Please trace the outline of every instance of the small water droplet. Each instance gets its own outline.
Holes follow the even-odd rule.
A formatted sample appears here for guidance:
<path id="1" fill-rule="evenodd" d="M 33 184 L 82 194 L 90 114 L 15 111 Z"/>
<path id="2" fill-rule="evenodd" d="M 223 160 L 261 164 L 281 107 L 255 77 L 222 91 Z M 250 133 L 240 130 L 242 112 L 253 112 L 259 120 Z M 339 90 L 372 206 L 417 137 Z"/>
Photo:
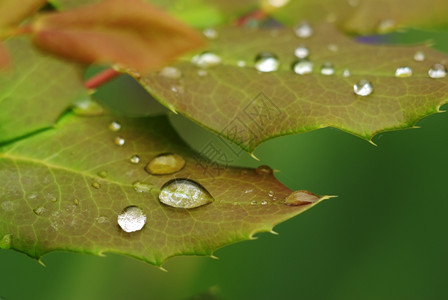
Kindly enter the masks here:
<path id="1" fill-rule="evenodd" d="M 264 200 L 259 204 L 263 205 L 267 205 L 268 202 L 265 200 Z"/>
<path id="2" fill-rule="evenodd" d="M 114 121 L 110 123 L 108 127 L 110 128 L 108 129 L 115 132 L 120 130 L 121 128 L 121 124 L 115 121 Z"/>
<path id="3" fill-rule="evenodd" d="M 342 74 L 343 77 L 350 77 L 351 75 L 350 70 L 346 69 L 345 69 Z"/>
<path id="4" fill-rule="evenodd" d="M 395 77 L 408 77 L 412 76 L 412 69 L 409 67 L 398 67 L 395 72 Z"/>
<path id="5" fill-rule="evenodd" d="M 174 179 L 164 184 L 159 195 L 159 200 L 163 203 L 170 206 L 178 208 L 185 208 L 187 209 L 194 208 L 208 204 L 213 202 L 213 198 L 207 190 L 202 186 L 200 184 L 189 179 Z"/>
<path id="6" fill-rule="evenodd" d="M 169 66 L 168 67 L 164 67 L 159 73 L 160 76 L 170 79 L 178 79 L 182 77 L 182 73 L 178 68 Z"/>
<path id="7" fill-rule="evenodd" d="M 57 198 L 56 197 L 52 197 L 51 196 L 50 201 L 54 203 L 57 202 Z"/>
<path id="8" fill-rule="evenodd" d="M 221 64 L 221 57 L 211 52 L 206 51 L 200 54 L 196 55 L 192 58 L 191 62 L 198 67 L 205 68 L 216 66 L 220 64 Z"/>
<path id="9" fill-rule="evenodd" d="M 396 23 L 395 20 L 391 19 L 384 19 L 379 22 L 377 29 L 379 33 L 386 33 L 391 31 L 396 27 Z"/>
<path id="10" fill-rule="evenodd" d="M 136 206 L 127 206 L 118 216 L 118 224 L 122 230 L 129 233 L 141 230 L 146 223 L 147 218 L 143 210 Z"/>
<path id="11" fill-rule="evenodd" d="M 46 212 L 46 208 L 42 206 L 39 207 L 34 209 L 33 208 L 33 212 L 38 216 L 40 216 Z"/>
<path id="12" fill-rule="evenodd" d="M 364 79 L 363 79 L 358 82 L 359 83 L 354 84 L 353 88 L 356 95 L 362 96 L 366 96 L 370 95 L 373 91 L 373 88 L 370 82 Z"/>
<path id="13" fill-rule="evenodd" d="M 79 199 L 74 199 L 73 202 L 77 207 L 79 204 Z"/>
<path id="14" fill-rule="evenodd" d="M 197 71 L 197 75 L 201 77 L 207 76 L 208 74 L 208 72 L 206 70 L 202 69 L 201 69 Z"/>
<path id="15" fill-rule="evenodd" d="M 425 58 L 425 54 L 421 51 L 417 51 L 414 55 L 414 60 L 417 61 L 424 61 L 426 57 Z"/>
<path id="16" fill-rule="evenodd" d="M 315 203 L 316 202 L 320 199 L 320 197 L 314 194 L 307 191 L 306 191 L 298 190 L 300 191 L 295 191 L 288 196 L 285 200 L 284 204 L 292 206 L 297 206 Z"/>
<path id="17" fill-rule="evenodd" d="M 279 8 L 285 6 L 291 0 L 265 0 L 261 3 L 266 6 L 265 7 L 266 9 Z"/>
<path id="18" fill-rule="evenodd" d="M 244 194 L 245 192 L 245 194 L 250 193 L 254 192 L 253 191 L 253 189 L 247 189 L 249 190 L 245 190 Z"/>
<path id="19" fill-rule="evenodd" d="M 302 59 L 307 58 L 309 55 L 309 50 L 306 46 L 302 45 L 301 45 L 294 50 L 294 54 L 297 58 Z"/>
<path id="20" fill-rule="evenodd" d="M 445 66 L 439 63 L 438 63 L 433 66 L 433 67 L 429 69 L 428 73 L 429 77 L 436 79 L 445 77 L 447 73 Z"/>
<path id="21" fill-rule="evenodd" d="M 171 87 L 171 91 L 175 93 L 182 94 L 184 93 L 184 87 L 180 85 L 172 85 Z"/>
<path id="22" fill-rule="evenodd" d="M 278 70 L 279 66 L 279 61 L 277 57 L 277 56 L 272 53 L 268 52 L 263 52 L 259 54 L 258 54 L 255 59 L 255 68 L 260 72 L 272 72 Z"/>
<path id="23" fill-rule="evenodd" d="M 109 222 L 108 218 L 104 216 L 101 216 L 97 218 L 96 221 L 100 224 L 106 223 Z"/>
<path id="24" fill-rule="evenodd" d="M 257 201 L 253 200 L 253 202 L 252 200 L 250 204 L 253 205 L 257 205 Z"/>
<path id="25" fill-rule="evenodd" d="M 97 173 L 98 176 L 102 178 L 106 178 L 108 174 L 108 172 L 104 170 L 100 171 Z"/>
<path id="26" fill-rule="evenodd" d="M 93 188 L 98 189 L 100 189 L 101 185 L 97 182 L 94 182 L 91 184 Z"/>
<path id="27" fill-rule="evenodd" d="M 245 67 L 246 66 L 246 62 L 242 60 L 238 60 L 240 61 L 237 61 L 237 66 L 240 67 Z"/>
<path id="28" fill-rule="evenodd" d="M 130 162 L 133 164 L 138 164 L 140 161 L 140 157 L 137 155 L 132 155 L 130 158 Z"/>
<path id="29" fill-rule="evenodd" d="M 37 198 L 37 194 L 33 194 L 35 193 L 28 195 L 27 198 L 31 200 L 32 199 L 33 199 Z"/>
<path id="30" fill-rule="evenodd" d="M 295 74 L 303 75 L 310 74 L 313 70 L 313 63 L 306 59 L 302 59 L 304 60 L 300 60 L 293 63 L 292 68 Z"/>
<path id="31" fill-rule="evenodd" d="M 150 192 L 152 190 L 152 186 L 148 184 L 137 181 L 133 183 L 133 187 L 136 192 L 141 193 L 146 192 Z"/>
<path id="32" fill-rule="evenodd" d="M 339 48 L 336 44 L 330 44 L 329 43 L 328 48 L 331 52 L 336 52 L 340 49 Z"/>
<path id="33" fill-rule="evenodd" d="M 270 167 L 266 165 L 262 165 L 258 167 L 257 167 L 255 171 L 258 175 L 269 175 L 273 173 L 272 167 L 271 169 Z"/>
<path id="34" fill-rule="evenodd" d="M 268 196 L 271 197 L 273 197 L 275 193 L 273 193 L 275 192 L 271 190 L 268 192 Z"/>
<path id="35" fill-rule="evenodd" d="M 325 62 L 321 67 L 321 74 L 324 75 L 333 75 L 335 71 L 333 65 L 329 62 Z"/>
<path id="36" fill-rule="evenodd" d="M 239 204 L 237 201 L 234 201 L 233 204 L 235 206 Z"/>
<path id="37" fill-rule="evenodd" d="M 299 24 L 294 28 L 294 32 L 298 38 L 308 38 L 312 36 L 313 34 L 313 29 L 308 22 L 303 22 Z"/>
<path id="38" fill-rule="evenodd" d="M 208 28 L 203 30 L 203 33 L 205 37 L 211 40 L 217 39 L 219 35 L 217 31 L 215 30 L 217 29 L 212 28 Z"/>
<path id="39" fill-rule="evenodd" d="M 185 165 L 185 160 L 179 155 L 172 153 L 164 153 L 155 157 L 149 162 L 145 168 L 145 170 L 151 174 L 155 175 L 159 175 L 170 174 L 177 172 L 182 169 Z"/>
<path id="40" fill-rule="evenodd" d="M 119 146 L 123 146 L 125 143 L 125 139 L 121 137 L 115 137 L 114 139 L 114 143 Z"/>
<path id="41" fill-rule="evenodd" d="M 12 235 L 10 234 L 5 234 L 0 241 L 0 249 L 9 249 L 11 248 L 12 240 Z"/>
<path id="42" fill-rule="evenodd" d="M 104 111 L 103 107 L 95 101 L 90 98 L 85 98 L 83 99 L 75 102 L 73 106 L 73 111 L 76 115 L 85 116 L 96 116 L 101 115 L 105 112 Z"/>

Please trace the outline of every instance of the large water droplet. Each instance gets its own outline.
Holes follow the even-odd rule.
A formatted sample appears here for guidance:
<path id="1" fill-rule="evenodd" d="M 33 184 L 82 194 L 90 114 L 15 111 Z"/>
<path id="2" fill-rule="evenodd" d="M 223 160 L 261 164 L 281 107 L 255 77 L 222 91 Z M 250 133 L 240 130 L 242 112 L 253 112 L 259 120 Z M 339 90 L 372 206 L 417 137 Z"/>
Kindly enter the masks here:
<path id="1" fill-rule="evenodd" d="M 258 175 L 269 175 L 273 173 L 272 167 L 271 169 L 270 167 L 266 165 L 262 165 L 258 167 L 257 166 L 256 170 L 255 170 Z"/>
<path id="2" fill-rule="evenodd" d="M 305 46 L 301 45 L 295 49 L 294 54 L 297 58 L 302 59 L 307 58 L 309 55 L 309 49 Z"/>
<path id="3" fill-rule="evenodd" d="M 146 184 L 138 181 L 133 183 L 133 187 L 136 192 L 141 193 L 146 192 L 150 192 L 152 188 L 152 186 L 148 184 Z"/>
<path id="4" fill-rule="evenodd" d="M 359 83 L 354 84 L 353 88 L 356 95 L 362 96 L 366 96 L 370 95 L 373 91 L 373 88 L 370 82 L 364 79 L 363 79 L 358 82 Z"/>
<path id="5" fill-rule="evenodd" d="M 310 74 L 313 70 L 313 63 L 308 60 L 304 59 L 305 60 L 300 60 L 293 63 L 292 68 L 295 74 L 303 75 Z"/>
<path id="6" fill-rule="evenodd" d="M 125 143 L 125 139 L 121 137 L 115 137 L 114 139 L 114 143 L 118 146 L 123 146 Z"/>
<path id="7" fill-rule="evenodd" d="M 110 128 L 108 129 L 115 132 L 120 130 L 121 128 L 121 124 L 115 121 L 114 121 L 110 123 L 108 127 Z"/>
<path id="8" fill-rule="evenodd" d="M 208 28 L 203 30 L 203 33 L 205 37 L 211 40 L 217 39 L 219 35 L 217 31 L 215 30 L 217 29 L 212 28 Z"/>
<path id="9" fill-rule="evenodd" d="M 221 64 L 221 57 L 211 52 L 206 51 L 200 54 L 194 56 L 191 61 L 193 64 L 199 67 L 204 68 L 212 67 Z"/>
<path id="10" fill-rule="evenodd" d="M 320 199 L 320 197 L 314 194 L 307 191 L 306 191 L 298 190 L 300 191 L 295 191 L 288 196 L 285 200 L 284 204 L 292 206 L 297 206 L 315 203 L 316 202 Z"/>
<path id="11" fill-rule="evenodd" d="M 320 70 L 322 75 L 333 75 L 335 71 L 333 65 L 329 62 L 327 62 L 322 65 L 321 70 Z"/>
<path id="12" fill-rule="evenodd" d="M 313 35 L 313 30 L 309 23 L 307 22 L 303 22 L 299 24 L 294 28 L 294 33 L 300 38 L 307 38 Z"/>
<path id="13" fill-rule="evenodd" d="M 279 66 L 279 61 L 277 57 L 277 56 L 272 53 L 268 52 L 263 52 L 259 54 L 258 54 L 255 59 L 255 68 L 260 72 L 272 72 L 278 70 Z"/>
<path id="14" fill-rule="evenodd" d="M 118 223 L 122 230 L 126 232 L 133 232 L 141 230 L 146 223 L 147 218 L 144 212 L 139 207 L 135 206 L 128 206 L 123 210 L 121 214 L 118 215 Z"/>
<path id="15" fill-rule="evenodd" d="M 155 157 L 149 162 L 145 168 L 146 171 L 152 174 L 156 175 L 171 174 L 176 172 L 182 169 L 185 165 L 185 161 L 180 155 L 172 153 L 165 153 L 159 155 Z"/>
<path id="16" fill-rule="evenodd" d="M 10 234 L 5 234 L 0 241 L 0 249 L 10 249 L 11 247 L 12 239 L 12 235 Z"/>
<path id="17" fill-rule="evenodd" d="M 200 184 L 189 179 L 175 179 L 168 182 L 163 186 L 159 195 L 159 200 L 163 203 L 170 206 L 178 208 L 185 208 L 187 209 L 194 208 L 205 205 L 212 202 L 213 198 L 207 190 L 202 186 Z"/>
<path id="18" fill-rule="evenodd" d="M 412 69 L 409 67 L 398 67 L 395 72 L 395 77 L 408 77 L 412 76 Z"/>
<path id="19" fill-rule="evenodd" d="M 438 63 L 434 65 L 428 72 L 429 77 L 437 79 L 438 78 L 443 78 L 446 76 L 447 72 L 447 71 L 444 65 Z"/>
<path id="20" fill-rule="evenodd" d="M 425 54 L 421 51 L 417 51 L 414 55 L 414 60 L 417 61 L 424 61 L 426 57 L 425 58 Z"/>
<path id="21" fill-rule="evenodd" d="M 138 164 L 140 161 L 140 157 L 137 155 L 132 155 L 130 158 L 130 162 L 133 164 Z"/>
<path id="22" fill-rule="evenodd" d="M 182 73 L 178 68 L 172 67 L 169 66 L 162 69 L 159 73 L 159 75 L 169 79 L 178 79 L 182 77 Z"/>

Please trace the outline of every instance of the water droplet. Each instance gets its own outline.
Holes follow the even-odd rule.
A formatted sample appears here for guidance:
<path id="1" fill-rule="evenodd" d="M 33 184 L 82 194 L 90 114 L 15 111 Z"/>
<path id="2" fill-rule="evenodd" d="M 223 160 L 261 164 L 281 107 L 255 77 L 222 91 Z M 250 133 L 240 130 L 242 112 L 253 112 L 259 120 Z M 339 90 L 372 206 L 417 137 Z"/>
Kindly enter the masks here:
<path id="1" fill-rule="evenodd" d="M 291 0 L 265 0 L 261 3 L 265 5 L 265 9 L 279 8 L 285 6 Z"/>
<path id="2" fill-rule="evenodd" d="M 96 221 L 100 224 L 106 223 L 109 222 L 108 218 L 104 216 L 101 216 L 97 218 Z"/>
<path id="3" fill-rule="evenodd" d="M 104 170 L 100 171 L 97 173 L 98 176 L 102 178 L 106 178 L 108 174 L 108 172 Z"/>
<path id="4" fill-rule="evenodd" d="M 141 193 L 146 192 L 150 192 L 152 188 L 152 186 L 148 184 L 137 181 L 133 183 L 133 187 L 136 192 Z"/>
<path id="5" fill-rule="evenodd" d="M 425 58 L 425 54 L 421 51 L 417 51 L 414 55 L 414 60 L 417 61 L 424 61 L 426 57 Z"/>
<path id="6" fill-rule="evenodd" d="M 264 200 L 259 204 L 263 205 L 267 205 L 268 202 L 265 200 Z"/>
<path id="7" fill-rule="evenodd" d="M 164 184 L 159 195 L 159 200 L 163 203 L 170 206 L 178 208 L 194 208 L 205 205 L 212 202 L 213 198 L 207 190 L 202 186 L 200 184 L 189 179 L 174 179 Z"/>
<path id="8" fill-rule="evenodd" d="M 446 75 L 447 71 L 444 65 L 438 63 L 434 65 L 428 72 L 429 77 L 436 79 L 439 78 L 444 78 Z"/>
<path id="9" fill-rule="evenodd" d="M 217 31 L 213 28 L 208 28 L 203 30 L 203 33 L 205 37 L 211 40 L 217 39 L 219 35 Z"/>
<path id="10" fill-rule="evenodd" d="M 164 153 L 155 157 L 149 162 L 145 168 L 145 170 L 151 174 L 157 175 L 170 174 L 174 173 L 182 169 L 185 165 L 185 160 L 179 155 L 172 153 Z"/>
<path id="11" fill-rule="evenodd" d="M 130 158 L 130 162 L 133 164 L 138 164 L 140 161 L 140 157 L 137 155 L 132 155 Z"/>
<path id="12" fill-rule="evenodd" d="M 279 66 L 279 61 L 277 57 L 273 53 L 267 52 L 263 52 L 259 54 L 258 54 L 255 59 L 255 68 L 260 72 L 272 72 L 278 70 Z"/>
<path id="13" fill-rule="evenodd" d="M 408 77 L 412 76 L 412 69 L 409 67 L 398 67 L 395 72 L 395 77 Z"/>
<path id="14" fill-rule="evenodd" d="M 73 111 L 76 115 L 85 116 L 96 116 L 101 115 L 105 112 L 104 111 L 103 107 L 95 101 L 90 98 L 85 98 L 83 99 L 75 102 L 73 106 Z"/>
<path id="15" fill-rule="evenodd" d="M 119 146 L 123 146 L 125 143 L 125 139 L 121 137 L 115 137 L 114 139 L 114 143 Z"/>
<path id="16" fill-rule="evenodd" d="M 350 77 L 351 75 L 350 71 L 347 69 L 345 69 L 342 74 L 343 77 Z"/>
<path id="17" fill-rule="evenodd" d="M 37 215 L 40 216 L 46 212 L 46 208 L 42 206 L 39 207 L 34 209 L 33 208 L 33 212 Z"/>
<path id="18" fill-rule="evenodd" d="M 333 65 L 331 63 L 327 62 L 321 66 L 321 74 L 324 75 L 333 75 L 335 71 Z"/>
<path id="19" fill-rule="evenodd" d="M 221 64 L 221 57 L 211 52 L 206 51 L 200 54 L 194 56 L 191 61 L 193 64 L 199 67 L 204 68 L 212 67 Z"/>
<path id="20" fill-rule="evenodd" d="M 309 49 L 305 46 L 301 45 L 294 50 L 294 54 L 297 58 L 302 59 L 307 58 L 309 55 Z"/>
<path id="21" fill-rule="evenodd" d="M 245 190 L 244 194 L 245 192 L 245 194 L 250 193 L 254 192 L 253 191 L 253 189 L 247 189 L 249 190 Z"/>
<path id="22" fill-rule="evenodd" d="M 0 249 L 10 249 L 11 247 L 12 239 L 12 235 L 10 234 L 5 234 L 0 241 Z"/>
<path id="23" fill-rule="evenodd" d="M 359 83 L 354 84 L 353 88 L 356 95 L 362 96 L 366 96 L 370 95 L 373 91 L 373 88 L 370 82 L 364 79 L 363 79 L 358 82 Z"/>
<path id="24" fill-rule="evenodd" d="M 257 203 L 255 200 L 251 201 L 250 205 L 251 204 L 252 205 L 256 205 Z"/>
<path id="25" fill-rule="evenodd" d="M 274 190 L 273 192 L 272 190 L 268 192 L 268 196 L 271 197 L 275 196 L 274 195 Z"/>
<path id="26" fill-rule="evenodd" d="M 237 201 L 234 201 L 233 204 L 235 206 L 239 204 Z"/>
<path id="27" fill-rule="evenodd" d="M 270 167 L 265 165 L 262 165 L 258 167 L 257 166 L 256 170 L 255 170 L 258 175 L 269 175 L 273 173 L 272 167 L 271 169 Z"/>
<path id="28" fill-rule="evenodd" d="M 97 182 L 94 182 L 91 184 L 93 188 L 98 189 L 100 189 L 101 185 Z"/>
<path id="29" fill-rule="evenodd" d="M 202 69 L 201 69 L 197 71 L 197 75 L 201 77 L 207 76 L 208 74 L 208 72 L 206 70 Z"/>
<path id="30" fill-rule="evenodd" d="M 396 24 L 395 20 L 391 19 L 384 19 L 379 22 L 377 29 L 379 33 L 384 33 L 392 31 L 396 26 Z"/>
<path id="31" fill-rule="evenodd" d="M 115 121 L 114 121 L 110 123 L 108 127 L 110 128 L 108 129 L 115 132 L 120 130 L 121 128 L 121 124 Z"/>
<path id="32" fill-rule="evenodd" d="M 147 218 L 146 217 L 145 213 L 139 207 L 135 206 L 127 206 L 118 216 L 118 223 L 122 230 L 129 233 L 129 232 L 133 232 L 141 230 L 146 223 Z"/>
<path id="33" fill-rule="evenodd" d="M 246 62 L 242 60 L 238 60 L 240 61 L 237 61 L 237 66 L 240 67 L 245 67 L 246 66 Z"/>
<path id="34" fill-rule="evenodd" d="M 77 207 L 79 204 L 79 199 L 74 199 L 73 202 Z"/>
<path id="35" fill-rule="evenodd" d="M 57 202 L 57 198 L 56 197 L 52 197 L 51 196 L 50 201 L 54 203 Z"/>
<path id="36" fill-rule="evenodd" d="M 180 85 L 175 85 L 171 86 L 171 91 L 175 93 L 182 94 L 184 93 L 184 87 Z"/>
<path id="37" fill-rule="evenodd" d="M 307 22 L 303 22 L 299 24 L 294 28 L 294 32 L 298 38 L 307 38 L 313 35 L 313 30 L 309 23 Z"/>
<path id="38" fill-rule="evenodd" d="M 33 194 L 28 195 L 27 198 L 31 200 L 32 199 L 38 198 L 37 197 L 37 195 L 33 193 Z"/>
<path id="39" fill-rule="evenodd" d="M 313 63 L 308 60 L 304 59 L 305 60 L 300 60 L 293 63 L 292 68 L 295 74 L 304 75 L 309 74 L 312 72 L 313 68 Z"/>
<path id="40" fill-rule="evenodd" d="M 328 48 L 331 52 L 336 52 L 340 49 L 339 48 L 336 44 L 330 44 L 329 43 Z"/>
<path id="41" fill-rule="evenodd" d="M 178 79 L 182 77 L 182 73 L 178 68 L 169 66 L 168 67 L 164 67 L 159 73 L 160 76 L 170 79 Z"/>
<path id="42" fill-rule="evenodd" d="M 284 204 L 292 206 L 297 206 L 315 203 L 316 202 L 320 199 L 320 197 L 314 194 L 307 191 L 306 191 L 298 190 L 300 191 L 295 191 L 288 196 L 285 200 Z"/>

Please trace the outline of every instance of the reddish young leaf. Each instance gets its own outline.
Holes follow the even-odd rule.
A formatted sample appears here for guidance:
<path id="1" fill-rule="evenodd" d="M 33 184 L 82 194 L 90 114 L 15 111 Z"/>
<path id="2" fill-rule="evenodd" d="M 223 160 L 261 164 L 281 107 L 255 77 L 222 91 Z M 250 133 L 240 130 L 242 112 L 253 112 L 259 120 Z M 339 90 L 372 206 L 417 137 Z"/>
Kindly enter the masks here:
<path id="1" fill-rule="evenodd" d="M 179 55 L 203 45 L 203 38 L 193 30 L 162 11 L 139 0 L 107 0 L 100 3 L 82 7 L 78 9 L 61 13 L 54 13 L 41 16 L 33 25 L 35 44 L 48 51 L 61 56 L 87 63 L 119 63 L 143 71 L 155 69 L 165 64 Z"/>
<path id="2" fill-rule="evenodd" d="M 3 44 L 0 44 L 0 70 L 8 66 L 10 62 L 9 55 L 6 49 Z"/>
<path id="3" fill-rule="evenodd" d="M 15 0 L 0 0 L 0 27 L 6 27 L 13 26 L 18 24 L 26 18 L 31 15 L 47 2 L 46 0 L 23 0 L 19 1 Z"/>

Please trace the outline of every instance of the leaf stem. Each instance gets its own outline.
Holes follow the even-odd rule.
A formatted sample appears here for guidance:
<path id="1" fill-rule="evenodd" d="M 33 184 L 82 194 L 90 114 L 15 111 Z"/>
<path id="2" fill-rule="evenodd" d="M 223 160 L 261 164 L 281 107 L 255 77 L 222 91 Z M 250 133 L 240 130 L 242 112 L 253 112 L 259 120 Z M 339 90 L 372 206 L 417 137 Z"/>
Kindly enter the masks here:
<path id="1" fill-rule="evenodd" d="M 88 79 L 85 83 L 85 87 L 89 89 L 95 89 L 104 84 L 112 80 L 116 77 L 121 74 L 121 73 L 112 68 L 108 68 L 108 69 L 102 71 Z"/>

